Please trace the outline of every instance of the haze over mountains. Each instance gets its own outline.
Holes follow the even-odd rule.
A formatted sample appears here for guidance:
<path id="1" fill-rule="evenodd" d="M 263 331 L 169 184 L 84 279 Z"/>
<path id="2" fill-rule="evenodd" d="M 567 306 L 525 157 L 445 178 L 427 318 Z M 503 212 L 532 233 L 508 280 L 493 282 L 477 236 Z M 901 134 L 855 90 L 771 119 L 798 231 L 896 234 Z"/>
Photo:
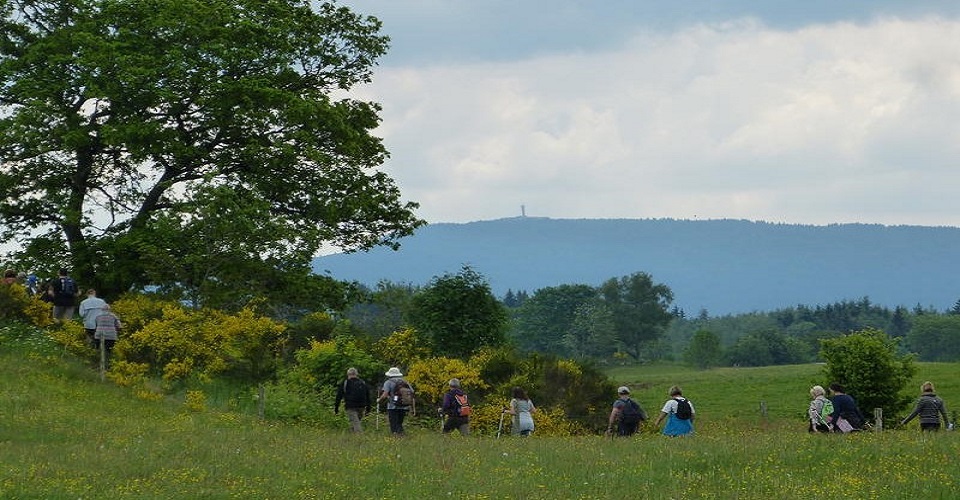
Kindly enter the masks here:
<path id="1" fill-rule="evenodd" d="M 467 264 L 486 278 L 495 294 L 501 298 L 508 290 L 534 292 L 540 288 L 565 284 L 598 285 L 607 279 L 644 271 L 674 291 L 674 304 L 691 316 L 704 309 L 712 316 L 771 310 L 803 304 L 813 306 L 868 297 L 873 303 L 890 307 L 919 305 L 943 311 L 952 307 L 960 297 L 960 258 L 960 228 L 850 224 L 819 226 L 731 220 L 615 219 L 559 219 L 520 217 L 465 223 L 436 223 L 422 228 L 413 236 L 402 240 L 400 251 L 378 248 L 366 253 L 326 255 L 314 260 L 315 272 L 372 286 L 382 280 L 423 285 L 438 275 L 457 272 Z"/>

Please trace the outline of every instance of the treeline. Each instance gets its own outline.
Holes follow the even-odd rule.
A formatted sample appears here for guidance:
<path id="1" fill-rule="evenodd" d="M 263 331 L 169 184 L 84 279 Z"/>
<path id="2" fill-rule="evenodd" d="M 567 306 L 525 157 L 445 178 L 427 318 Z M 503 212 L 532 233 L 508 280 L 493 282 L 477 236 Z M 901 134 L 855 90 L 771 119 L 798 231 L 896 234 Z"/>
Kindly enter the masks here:
<path id="1" fill-rule="evenodd" d="M 692 318 L 676 307 L 671 310 L 673 318 L 658 341 L 650 343 L 644 353 L 645 359 L 680 360 L 702 368 L 717 366 L 760 366 L 824 361 L 818 358 L 822 341 L 867 329 L 881 330 L 898 341 L 901 353 L 912 353 L 921 361 L 960 361 L 960 299 L 950 310 L 942 311 L 919 305 L 909 308 L 902 306 L 891 308 L 872 303 L 868 297 L 855 300 L 843 300 L 831 304 L 811 306 L 803 305 L 770 311 L 712 317 L 704 309 Z M 541 338 L 545 335 L 526 328 L 524 318 L 529 315 L 530 303 L 535 304 L 547 297 L 576 287 L 565 285 L 535 292 L 532 296 L 525 291 L 508 291 L 502 300 L 521 321 L 512 329 L 515 335 L 524 337 L 520 344 L 553 352 L 571 353 L 562 346 L 540 343 L 532 345 L 531 339 Z M 563 328 L 566 321 L 562 313 L 540 326 L 546 331 L 555 328 Z"/>

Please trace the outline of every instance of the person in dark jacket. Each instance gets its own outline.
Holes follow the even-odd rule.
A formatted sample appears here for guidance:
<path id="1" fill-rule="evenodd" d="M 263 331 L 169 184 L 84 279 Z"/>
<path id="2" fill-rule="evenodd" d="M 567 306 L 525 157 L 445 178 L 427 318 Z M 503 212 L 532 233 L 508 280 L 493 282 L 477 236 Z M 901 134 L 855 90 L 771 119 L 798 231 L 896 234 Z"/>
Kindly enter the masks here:
<path id="1" fill-rule="evenodd" d="M 347 371 L 347 378 L 338 387 L 335 402 L 335 414 L 339 414 L 340 405 L 342 401 L 351 426 L 351 431 L 357 433 L 362 432 L 361 420 L 365 414 L 370 412 L 371 406 L 371 401 L 370 392 L 365 381 L 359 378 L 357 369 L 351 367 Z"/>
<path id="2" fill-rule="evenodd" d="M 903 426 L 919 415 L 920 427 L 921 431 L 938 431 L 941 426 L 941 416 L 944 423 L 949 426 L 949 421 L 943 400 L 936 395 L 933 383 L 928 381 L 921 384 L 921 394 L 912 413 L 902 420 L 899 425 Z"/>
<path id="3" fill-rule="evenodd" d="M 856 403 L 853 397 L 845 393 L 844 387 L 838 383 L 834 383 L 830 385 L 830 391 L 834 395 L 830 398 L 834 408 L 830 421 L 834 426 L 834 432 L 848 432 L 858 430 L 862 430 L 865 420 Z"/>
<path id="4" fill-rule="evenodd" d="M 466 396 L 460 385 L 460 380 L 455 378 L 450 380 L 448 384 L 450 389 L 444 396 L 441 411 L 447 416 L 442 428 L 442 433 L 447 434 L 457 428 L 462 435 L 466 436 L 470 434 L 469 422 L 469 415 L 462 415 L 460 410 L 462 405 L 458 400 L 459 397 L 463 402 L 467 402 Z"/>

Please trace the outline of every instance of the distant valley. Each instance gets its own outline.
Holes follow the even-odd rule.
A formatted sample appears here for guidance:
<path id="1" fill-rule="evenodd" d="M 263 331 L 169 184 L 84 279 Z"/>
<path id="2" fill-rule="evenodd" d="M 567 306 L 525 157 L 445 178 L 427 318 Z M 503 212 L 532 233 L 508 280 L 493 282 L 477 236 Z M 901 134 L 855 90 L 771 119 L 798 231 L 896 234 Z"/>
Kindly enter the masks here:
<path id="1" fill-rule="evenodd" d="M 960 299 L 960 228 L 855 224 L 838 224 L 823 226 L 783 224 L 734 220 L 615 219 L 559 219 L 518 217 L 466 223 L 435 223 L 420 229 L 415 235 L 402 240 L 400 251 L 379 248 L 365 253 L 327 255 L 314 259 L 314 271 L 342 280 L 355 281 L 371 286 L 382 280 L 423 285 L 436 276 L 457 272 L 466 264 L 487 278 L 494 293 L 501 298 L 508 290 L 534 292 L 540 288 L 565 284 L 597 285 L 610 278 L 645 272 L 674 291 L 674 304 L 692 316 L 704 309 L 712 316 L 771 310 L 802 304 L 812 306 L 868 297 L 873 303 L 890 307 L 919 305 L 946 311 Z"/>

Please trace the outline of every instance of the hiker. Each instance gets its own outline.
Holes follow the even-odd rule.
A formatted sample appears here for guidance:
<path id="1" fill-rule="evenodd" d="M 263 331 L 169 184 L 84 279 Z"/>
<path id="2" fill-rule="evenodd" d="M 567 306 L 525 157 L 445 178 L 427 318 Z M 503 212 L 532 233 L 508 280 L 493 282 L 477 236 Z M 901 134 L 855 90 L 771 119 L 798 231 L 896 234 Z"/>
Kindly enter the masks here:
<path id="1" fill-rule="evenodd" d="M 75 281 L 69 276 L 66 268 L 61 268 L 56 279 L 52 280 L 52 288 L 53 318 L 58 321 L 71 320 L 74 315 L 76 295 L 77 291 Z"/>
<path id="2" fill-rule="evenodd" d="M 630 398 L 630 392 L 629 388 L 625 386 L 618 387 L 618 398 L 614 403 L 609 418 L 608 427 L 606 433 L 608 435 L 612 435 L 614 425 L 617 424 L 617 435 L 623 437 L 631 436 L 637 432 L 640 422 L 648 420 L 645 412 L 638 403 Z"/>
<path id="3" fill-rule="evenodd" d="M 527 437 L 534 431 L 535 426 L 532 414 L 538 410 L 523 389 L 515 386 L 512 390 L 512 398 L 508 407 L 502 411 L 512 415 L 512 434 Z"/>
<path id="4" fill-rule="evenodd" d="M 920 427 L 921 431 L 939 431 L 941 426 L 941 416 L 945 425 L 949 428 L 951 428 L 943 400 L 936 395 L 934 387 L 931 381 L 926 381 L 921 386 L 921 394 L 917 400 L 915 408 L 912 413 L 905 418 L 900 422 L 900 426 L 905 425 L 915 417 L 919 416 Z"/>
<path id="5" fill-rule="evenodd" d="M 8 269 L 4 272 L 4 276 L 2 280 L 2 285 L 10 285 L 18 283 L 17 273 L 14 269 Z"/>
<path id="6" fill-rule="evenodd" d="M 459 379 L 453 378 L 448 383 L 450 388 L 444 396 L 441 409 L 446 418 L 442 428 L 442 433 L 445 434 L 449 433 L 455 429 L 458 429 L 461 435 L 466 436 L 470 435 L 470 417 L 471 409 L 468 402 L 467 397 L 460 385 Z"/>
<path id="7" fill-rule="evenodd" d="M 663 429 L 662 434 L 669 436 L 680 436 L 692 433 L 694 429 L 692 424 L 695 416 L 695 411 L 691 402 L 683 397 L 680 386 L 673 386 L 668 390 L 669 398 L 662 408 L 661 412 L 656 421 L 655 425 L 659 427 L 660 423 L 666 418 L 667 422 Z"/>
<path id="8" fill-rule="evenodd" d="M 834 432 L 846 433 L 861 430 L 865 421 L 853 397 L 847 394 L 843 386 L 837 382 L 830 385 L 830 391 L 832 394 L 831 401 L 833 405 L 833 410 L 830 421 L 833 424 Z"/>
<path id="9" fill-rule="evenodd" d="M 378 401 L 387 399 L 387 410 L 391 433 L 397 436 L 404 435 L 403 422 L 408 411 L 412 417 L 416 415 L 414 392 L 409 383 L 402 378 L 403 374 L 397 367 L 392 367 L 384 374 L 389 378 L 384 382 Z"/>
<path id="10" fill-rule="evenodd" d="M 100 310 L 100 314 L 96 316 L 94 339 L 101 342 L 105 356 L 103 359 L 106 368 L 116 342 L 122 325 L 116 315 L 113 314 L 109 305 L 105 303 Z"/>
<path id="11" fill-rule="evenodd" d="M 97 297 L 96 290 L 91 288 L 87 292 L 87 298 L 80 302 L 78 313 L 82 319 L 87 338 L 88 343 L 91 347 L 96 348 L 94 340 L 94 336 L 97 327 L 96 322 L 97 317 L 101 312 L 106 303 L 103 299 Z"/>
<path id="12" fill-rule="evenodd" d="M 825 397 L 825 391 L 823 387 L 819 385 L 815 385 L 810 390 L 811 401 L 808 408 L 808 413 L 809 421 L 808 432 L 815 432 L 828 433 L 832 431 L 832 426 L 830 414 L 833 412 L 832 402 Z"/>
<path id="13" fill-rule="evenodd" d="M 365 381 L 359 378 L 358 370 L 352 367 L 347 369 L 346 374 L 346 378 L 338 387 L 335 399 L 335 405 L 334 410 L 335 414 L 339 414 L 339 409 L 342 400 L 344 403 L 344 409 L 351 427 L 351 431 L 355 433 L 362 432 L 361 420 L 365 414 L 370 412 L 371 406 L 371 401 L 370 392 Z"/>

